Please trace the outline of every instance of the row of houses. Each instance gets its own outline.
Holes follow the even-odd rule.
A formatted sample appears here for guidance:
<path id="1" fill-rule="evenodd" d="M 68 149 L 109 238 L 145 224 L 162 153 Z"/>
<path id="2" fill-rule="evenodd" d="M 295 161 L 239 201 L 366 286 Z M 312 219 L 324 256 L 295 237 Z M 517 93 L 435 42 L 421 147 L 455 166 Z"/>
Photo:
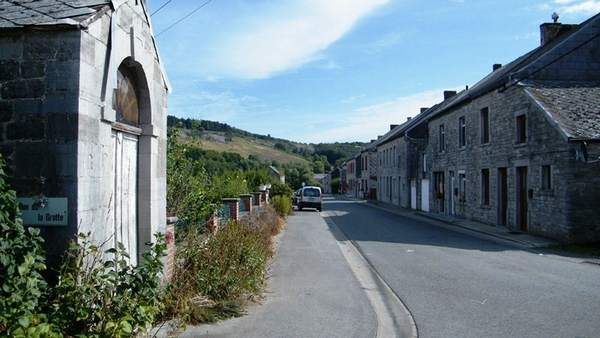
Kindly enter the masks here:
<path id="1" fill-rule="evenodd" d="M 423 108 L 419 114 L 400 125 L 391 125 L 390 131 L 373 141 L 329 176 L 340 175 L 343 194 L 375 200 L 401 207 L 454 216 L 533 235 L 569 242 L 600 242 L 600 57 L 600 14 L 578 25 L 569 25 L 556 22 L 541 24 L 541 46 L 505 65 L 494 64 L 491 73 L 474 85 L 459 92 L 446 90 L 443 101 L 430 108 Z"/>

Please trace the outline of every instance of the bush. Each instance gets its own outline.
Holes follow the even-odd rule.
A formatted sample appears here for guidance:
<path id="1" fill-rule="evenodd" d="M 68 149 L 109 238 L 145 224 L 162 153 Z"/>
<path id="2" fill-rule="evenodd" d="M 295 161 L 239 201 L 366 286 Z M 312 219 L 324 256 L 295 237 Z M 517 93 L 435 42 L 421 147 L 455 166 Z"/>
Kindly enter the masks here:
<path id="1" fill-rule="evenodd" d="M 266 267 L 273 254 L 273 236 L 279 233 L 283 222 L 277 215 L 275 209 L 268 205 L 252 213 L 249 218 L 236 222 L 231 222 L 219 230 L 215 235 L 209 236 L 195 232 L 188 232 L 182 242 L 177 246 L 175 276 L 165 302 L 166 306 L 165 317 L 177 317 L 193 324 L 206 323 L 229 317 L 242 315 L 244 301 L 262 289 Z"/>
<path id="2" fill-rule="evenodd" d="M 108 259 L 104 260 L 98 246 L 89 241 L 89 235 L 80 234 L 77 241 L 72 241 L 61 269 L 57 286 L 52 289 L 53 296 L 48 305 L 48 310 L 52 312 L 52 325 L 67 336 L 83 334 L 94 336 L 124 337 L 131 336 L 134 331 L 144 332 L 157 318 L 162 310 L 161 294 L 162 288 L 160 277 L 163 267 L 161 258 L 165 256 L 166 247 L 164 235 L 156 233 L 157 244 L 146 243 L 150 249 L 143 254 L 143 262 L 133 267 L 128 264 L 129 255 L 122 244 L 118 242 L 118 248 L 107 249 Z"/>
<path id="3" fill-rule="evenodd" d="M 277 212 L 281 217 L 284 217 L 292 213 L 292 208 L 291 197 L 289 196 L 282 196 L 278 195 L 271 198 L 271 203 Z"/>
<path id="4" fill-rule="evenodd" d="M 5 181 L 6 177 L 3 169 L 4 162 L 0 157 L 0 224 L 1 228 L 0 255 L 0 300 L 0 335 L 19 336 L 35 336 L 50 335 L 50 328 L 46 321 L 46 315 L 39 313 L 39 300 L 47 285 L 41 274 L 46 269 L 44 252 L 40 244 L 43 240 L 39 235 L 40 231 L 36 228 L 29 228 L 25 229 L 19 216 L 19 210 L 16 201 L 16 194 Z"/>

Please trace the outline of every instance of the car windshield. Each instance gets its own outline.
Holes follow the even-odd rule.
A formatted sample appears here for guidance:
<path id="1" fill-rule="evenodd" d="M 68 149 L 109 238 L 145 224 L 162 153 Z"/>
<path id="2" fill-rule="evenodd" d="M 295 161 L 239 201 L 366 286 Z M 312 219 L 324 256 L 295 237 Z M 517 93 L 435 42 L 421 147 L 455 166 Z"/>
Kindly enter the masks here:
<path id="1" fill-rule="evenodd" d="M 320 196 L 319 190 L 317 189 L 305 189 L 304 192 L 304 196 L 307 196 L 316 197 Z"/>

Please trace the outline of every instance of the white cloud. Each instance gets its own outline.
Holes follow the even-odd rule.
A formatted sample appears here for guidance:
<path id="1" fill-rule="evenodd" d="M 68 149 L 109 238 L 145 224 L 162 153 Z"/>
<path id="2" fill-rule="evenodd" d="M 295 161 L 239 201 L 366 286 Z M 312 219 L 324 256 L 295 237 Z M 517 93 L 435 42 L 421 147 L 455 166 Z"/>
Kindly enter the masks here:
<path id="1" fill-rule="evenodd" d="M 334 142 L 357 141 L 367 142 L 384 134 L 390 130 L 390 124 L 401 124 L 407 121 L 407 117 L 413 117 L 417 115 L 422 107 L 430 107 L 443 101 L 443 90 L 432 90 L 398 98 L 385 103 L 368 106 L 357 109 L 342 118 L 338 118 L 335 124 L 326 123 L 321 123 L 317 126 L 311 126 L 312 132 L 308 134 L 310 139 L 302 140 L 304 142 Z M 465 87 L 461 87 L 454 90 L 461 90 Z"/>
<path id="2" fill-rule="evenodd" d="M 558 4 L 564 4 L 569 5 L 561 8 L 559 13 L 562 12 L 569 14 L 594 14 L 600 12 L 600 1 L 591 0 L 578 3 L 570 5 L 574 1 L 566 0 L 556 0 L 555 2 Z"/>
<path id="3" fill-rule="evenodd" d="M 300 0 L 295 7 L 296 11 L 277 11 L 277 16 L 269 15 L 254 21 L 260 24 L 256 27 L 246 27 L 242 30 L 236 32 L 226 41 L 219 43 L 218 50 L 225 52 L 217 55 L 209 62 L 217 76 L 222 76 L 253 79 L 261 79 L 268 78 L 278 73 L 295 69 L 319 58 L 318 52 L 323 50 L 347 33 L 359 20 L 377 7 L 389 0 L 356 0 L 352 1 L 336 0 L 323 1 L 319 0 Z"/>

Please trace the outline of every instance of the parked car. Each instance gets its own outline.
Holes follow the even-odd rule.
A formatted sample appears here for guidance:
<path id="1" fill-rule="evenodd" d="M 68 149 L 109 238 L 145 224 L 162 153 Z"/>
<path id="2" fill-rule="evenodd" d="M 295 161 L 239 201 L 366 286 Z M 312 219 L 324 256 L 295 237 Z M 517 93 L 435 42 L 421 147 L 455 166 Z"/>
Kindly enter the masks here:
<path id="1" fill-rule="evenodd" d="M 322 192 L 320 188 L 315 186 L 307 186 L 300 189 L 298 196 L 297 201 L 298 210 L 300 211 L 304 208 L 316 208 L 319 212 L 322 211 Z"/>
<path id="2" fill-rule="evenodd" d="M 301 189 L 299 189 L 295 191 L 292 197 L 292 205 L 298 205 L 299 196 L 300 196 Z"/>

